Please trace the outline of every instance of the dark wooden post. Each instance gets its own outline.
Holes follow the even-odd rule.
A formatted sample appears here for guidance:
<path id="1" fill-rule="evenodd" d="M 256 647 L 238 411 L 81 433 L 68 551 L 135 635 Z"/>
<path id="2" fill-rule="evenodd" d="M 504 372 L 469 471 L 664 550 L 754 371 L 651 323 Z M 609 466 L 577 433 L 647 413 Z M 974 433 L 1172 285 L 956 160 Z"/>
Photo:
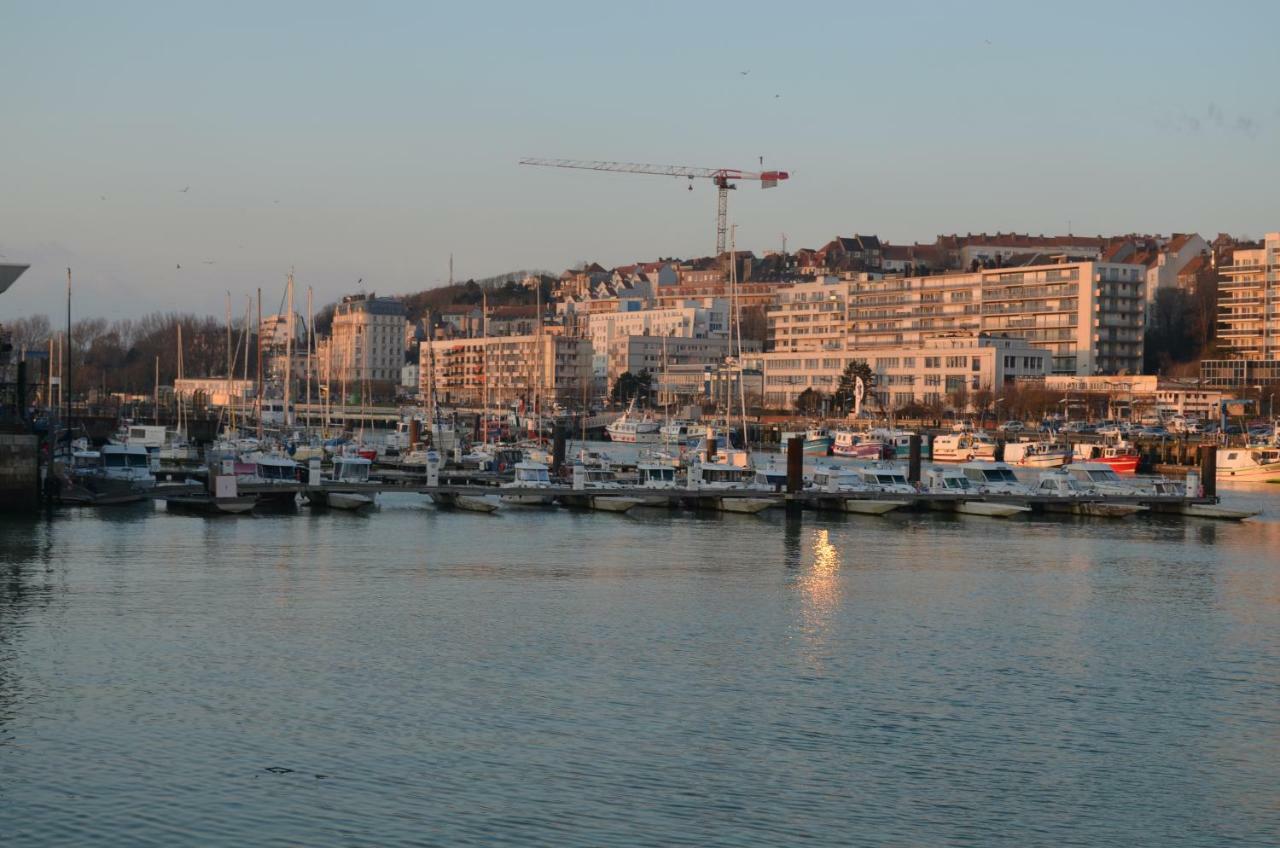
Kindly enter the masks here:
<path id="1" fill-rule="evenodd" d="M 552 476 L 558 476 L 565 461 L 566 449 L 566 434 L 563 426 L 557 423 L 553 433 L 552 462 L 552 467 L 551 472 Z"/>
<path id="2" fill-rule="evenodd" d="M 1217 446 L 1213 444 L 1201 444 L 1199 448 L 1200 454 L 1201 483 L 1205 497 L 1212 498 L 1216 497 L 1216 460 Z"/>
<path id="3" fill-rule="evenodd" d="M 908 482 L 915 484 L 920 482 L 921 478 L 921 470 L 922 440 L 920 434 L 910 434 L 909 439 L 908 476 Z"/>
<path id="4" fill-rule="evenodd" d="M 789 439 L 787 446 L 787 478 L 786 491 L 790 494 L 799 493 L 803 487 L 803 453 L 804 439 L 801 435 Z"/>
<path id="5" fill-rule="evenodd" d="M 409 424 L 409 448 L 415 447 L 419 442 L 421 437 L 420 426 L 420 421 L 415 417 L 411 417 Z"/>

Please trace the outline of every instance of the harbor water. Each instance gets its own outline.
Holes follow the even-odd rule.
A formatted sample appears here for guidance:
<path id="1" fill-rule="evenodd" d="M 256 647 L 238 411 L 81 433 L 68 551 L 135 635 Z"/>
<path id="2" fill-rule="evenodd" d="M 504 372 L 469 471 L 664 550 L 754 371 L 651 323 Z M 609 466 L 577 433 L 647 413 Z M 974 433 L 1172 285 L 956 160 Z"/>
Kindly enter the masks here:
<path id="1" fill-rule="evenodd" d="M 417 495 L 385 495 L 379 510 L 212 518 L 169 514 L 159 505 L 60 510 L 49 517 L 0 519 L 0 832 L 4 846 L 673 845 L 1277 845 L 1280 837 L 1280 486 L 1228 492 L 1228 503 L 1266 510 L 1262 518 L 1238 524 L 1152 516 L 1117 521 L 1044 517 L 1006 521 L 925 513 L 855 516 L 718 515 L 639 508 L 626 515 L 507 508 L 493 515 L 441 512 Z"/>

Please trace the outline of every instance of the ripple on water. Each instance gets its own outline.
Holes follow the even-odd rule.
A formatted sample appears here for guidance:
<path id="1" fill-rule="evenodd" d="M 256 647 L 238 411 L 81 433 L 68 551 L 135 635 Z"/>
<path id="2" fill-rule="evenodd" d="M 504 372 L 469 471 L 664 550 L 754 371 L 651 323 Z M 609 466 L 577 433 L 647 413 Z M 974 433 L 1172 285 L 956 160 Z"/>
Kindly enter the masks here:
<path id="1" fill-rule="evenodd" d="M 392 496 L 371 516 L 307 514 L 210 521 L 142 507 L 0 526 L 0 827 L 8 844 L 449 845 L 1103 844 L 1268 845 L 1278 841 L 1280 584 L 1272 555 L 1280 525 L 1160 521 L 974 520 L 942 516 L 704 516 L 648 510 L 629 516 L 512 511 L 496 516 L 439 513 L 412 496 Z"/>

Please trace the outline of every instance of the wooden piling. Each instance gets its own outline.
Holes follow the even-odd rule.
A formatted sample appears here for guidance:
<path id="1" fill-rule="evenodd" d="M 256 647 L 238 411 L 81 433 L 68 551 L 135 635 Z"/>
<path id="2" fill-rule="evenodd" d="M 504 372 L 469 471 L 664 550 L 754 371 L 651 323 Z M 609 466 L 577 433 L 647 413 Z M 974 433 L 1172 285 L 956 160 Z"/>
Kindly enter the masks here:
<path id="1" fill-rule="evenodd" d="M 1216 466 L 1217 446 L 1213 444 L 1203 444 L 1199 446 L 1200 458 L 1201 484 L 1204 496 L 1210 498 L 1216 497 Z"/>
<path id="2" fill-rule="evenodd" d="M 912 433 L 909 437 L 908 476 L 907 474 L 908 482 L 915 484 L 920 482 L 921 478 L 921 464 L 922 444 L 921 435 Z"/>
<path id="3" fill-rule="evenodd" d="M 803 452 L 804 438 L 797 436 L 790 439 L 787 444 L 787 478 L 786 491 L 791 494 L 799 493 L 803 488 Z"/>
<path id="4" fill-rule="evenodd" d="M 560 424 L 556 424 L 553 433 L 552 462 L 551 475 L 558 476 L 564 463 L 566 455 L 566 436 L 565 429 Z"/>

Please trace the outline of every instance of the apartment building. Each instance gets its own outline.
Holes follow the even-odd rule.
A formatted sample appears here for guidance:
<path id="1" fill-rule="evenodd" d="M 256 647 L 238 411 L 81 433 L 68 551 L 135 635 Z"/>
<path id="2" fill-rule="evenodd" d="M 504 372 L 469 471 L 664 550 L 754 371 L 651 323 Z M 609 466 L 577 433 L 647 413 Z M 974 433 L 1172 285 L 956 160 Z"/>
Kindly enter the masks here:
<path id="1" fill-rule="evenodd" d="M 567 406 L 581 406 L 585 389 L 590 389 L 592 356 L 590 340 L 554 334 L 543 333 L 534 335 L 444 340 L 421 344 L 419 366 L 421 396 L 427 397 L 434 387 L 437 402 L 453 405 L 481 407 L 487 398 L 490 408 L 507 407 L 518 400 L 532 405 L 536 397 L 544 408 L 556 403 Z"/>
<path id="2" fill-rule="evenodd" d="M 624 372 L 636 374 L 645 369 L 655 375 L 678 366 L 715 367 L 721 365 L 737 348 L 726 335 L 714 338 L 693 338 L 638 336 L 625 336 L 611 340 L 605 352 L 607 361 L 606 384 L 602 391 L 607 391 Z M 758 352 L 759 343 L 744 342 L 744 351 Z"/>
<path id="3" fill-rule="evenodd" d="M 1230 264 L 1220 269 L 1218 306 L 1218 345 L 1232 358 L 1263 361 L 1280 359 L 1280 232 L 1267 234 L 1260 247 L 1235 250 Z"/>
<path id="4" fill-rule="evenodd" d="M 848 329 L 846 310 L 850 285 L 834 276 L 827 276 L 814 282 L 797 284 L 778 293 L 775 302 L 766 312 L 767 328 L 771 351 L 778 352 L 825 351 L 844 350 Z"/>
<path id="5" fill-rule="evenodd" d="M 837 354 L 830 352 L 812 352 L 801 355 L 772 353 L 765 356 L 765 405 L 775 408 L 791 408 L 806 388 L 829 394 L 835 391 L 847 362 L 865 360 L 876 376 L 875 401 L 883 410 L 900 409 L 911 404 L 949 403 L 959 396 L 983 390 L 999 393 L 1000 388 L 1020 378 L 1043 377 L 1049 373 L 1051 355 L 1020 338 L 961 332 L 929 337 L 916 344 L 845 350 Z"/>
<path id="6" fill-rule="evenodd" d="M 348 393 L 367 394 L 374 397 L 393 397 L 399 381 L 404 357 L 406 314 L 405 306 L 398 300 L 378 297 L 370 293 L 345 296 L 335 309 L 330 337 L 317 345 L 317 367 L 322 382 L 334 388 L 339 384 L 345 386 Z"/>
<path id="7" fill-rule="evenodd" d="M 984 269 L 970 273 L 854 280 L 848 285 L 848 348 L 919 347 L 926 339 L 945 333 L 968 332 L 1021 337 L 1050 354 L 1053 374 L 1138 373 L 1142 365 L 1145 305 L 1144 266 L 1088 260 Z"/>

